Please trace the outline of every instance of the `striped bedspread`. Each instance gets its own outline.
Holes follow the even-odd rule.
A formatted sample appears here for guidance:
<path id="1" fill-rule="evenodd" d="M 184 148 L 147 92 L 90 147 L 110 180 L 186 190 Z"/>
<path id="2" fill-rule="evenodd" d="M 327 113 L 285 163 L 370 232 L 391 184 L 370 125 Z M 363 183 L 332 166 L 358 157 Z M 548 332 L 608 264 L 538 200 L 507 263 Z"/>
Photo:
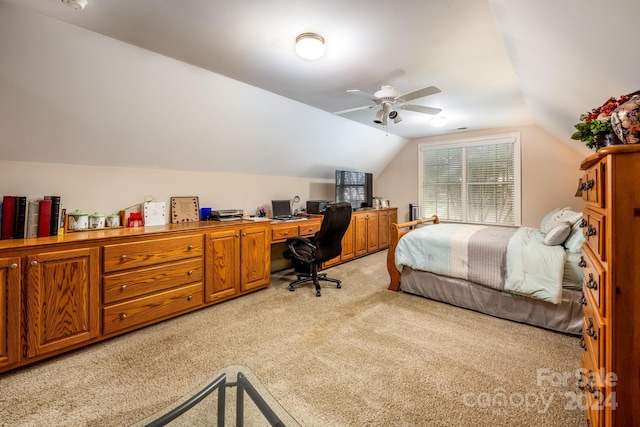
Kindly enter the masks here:
<path id="1" fill-rule="evenodd" d="M 543 300 L 557 304 L 561 298 L 563 271 L 566 255 L 561 246 L 545 246 L 543 233 L 535 229 L 526 227 L 514 228 L 464 224 L 436 224 L 414 230 L 402 237 L 398 243 L 395 254 L 395 264 L 399 271 L 405 266 L 442 275 L 463 279 L 501 291 L 522 295 Z"/>

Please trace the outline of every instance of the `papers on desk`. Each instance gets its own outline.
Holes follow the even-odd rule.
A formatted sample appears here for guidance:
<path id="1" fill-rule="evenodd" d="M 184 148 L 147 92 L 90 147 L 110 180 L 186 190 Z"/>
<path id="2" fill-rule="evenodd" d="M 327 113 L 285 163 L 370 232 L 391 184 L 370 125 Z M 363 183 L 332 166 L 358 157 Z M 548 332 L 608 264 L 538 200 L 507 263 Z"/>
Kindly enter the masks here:
<path id="1" fill-rule="evenodd" d="M 271 221 L 271 219 L 266 217 L 250 216 L 252 217 L 245 217 L 241 218 L 244 220 L 255 221 Z"/>

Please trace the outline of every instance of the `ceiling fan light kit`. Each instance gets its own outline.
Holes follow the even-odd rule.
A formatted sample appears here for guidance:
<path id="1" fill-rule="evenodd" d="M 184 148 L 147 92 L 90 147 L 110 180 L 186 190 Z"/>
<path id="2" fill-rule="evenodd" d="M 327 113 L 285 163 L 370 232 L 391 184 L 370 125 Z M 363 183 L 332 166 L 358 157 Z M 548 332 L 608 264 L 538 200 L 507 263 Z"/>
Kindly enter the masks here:
<path id="1" fill-rule="evenodd" d="M 62 0 L 62 3 L 69 7 L 70 7 L 76 10 L 81 10 L 85 8 L 88 3 L 88 0 Z"/>
<path id="2" fill-rule="evenodd" d="M 305 59 L 312 60 L 318 59 L 324 55 L 325 49 L 325 41 L 323 37 L 315 33 L 302 33 L 296 37 L 296 51 L 299 56 Z"/>

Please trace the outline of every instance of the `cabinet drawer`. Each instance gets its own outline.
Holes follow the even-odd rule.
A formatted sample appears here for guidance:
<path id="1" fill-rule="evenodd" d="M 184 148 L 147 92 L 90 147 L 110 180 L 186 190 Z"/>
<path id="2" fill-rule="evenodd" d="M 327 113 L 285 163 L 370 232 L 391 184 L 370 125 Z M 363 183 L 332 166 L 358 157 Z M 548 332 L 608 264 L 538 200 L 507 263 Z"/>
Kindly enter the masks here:
<path id="1" fill-rule="evenodd" d="M 282 226 L 272 227 L 272 241 L 274 242 L 284 240 L 291 237 L 298 236 L 298 225 L 293 225 L 291 226 Z"/>
<path id="2" fill-rule="evenodd" d="M 606 272 L 601 265 L 599 261 L 593 259 L 594 257 L 588 249 L 583 249 L 583 253 L 581 263 L 584 272 L 583 287 L 583 293 L 589 297 L 593 305 L 603 318 L 607 316 L 606 309 Z"/>
<path id="3" fill-rule="evenodd" d="M 586 399 L 583 400 L 585 414 L 585 418 L 591 427 L 598 427 L 601 413 L 599 409 L 603 396 L 604 388 L 597 385 L 598 380 L 595 373 L 600 371 L 592 365 L 588 355 L 585 353 L 582 359 L 582 368 L 579 387 L 585 394 Z"/>
<path id="4" fill-rule="evenodd" d="M 190 283 L 199 282 L 203 281 L 203 262 L 200 258 L 191 260 L 183 261 L 121 273 L 112 274 L 103 278 L 104 303 L 107 304 L 156 292 Z"/>
<path id="5" fill-rule="evenodd" d="M 104 270 L 105 273 L 123 270 L 138 267 L 148 266 L 195 257 L 203 257 L 203 235 L 192 235 L 194 236 L 175 237 L 112 245 L 105 245 L 103 254 Z"/>
<path id="6" fill-rule="evenodd" d="M 604 168 L 604 162 L 601 162 L 586 170 L 581 180 L 580 187 L 582 191 L 582 198 L 587 205 L 592 205 L 598 207 L 605 207 L 604 186 L 604 176 L 603 172 Z"/>
<path id="7" fill-rule="evenodd" d="M 593 309 L 587 296 L 587 304 L 584 308 L 584 313 L 582 335 L 586 348 L 586 352 L 592 361 L 591 365 L 595 371 L 605 367 L 605 341 L 606 327 L 602 325 L 601 319 Z"/>
<path id="8" fill-rule="evenodd" d="M 590 211 L 585 211 L 582 224 L 583 226 L 583 233 L 587 244 L 598 257 L 601 261 L 606 261 L 605 218 L 603 215 Z"/>
<path id="9" fill-rule="evenodd" d="M 175 315 L 181 312 L 190 310 L 202 305 L 203 301 L 203 283 L 198 283 L 132 300 L 105 307 L 103 313 L 103 333 L 108 334 L 146 323 L 156 322 L 166 317 Z"/>
<path id="10" fill-rule="evenodd" d="M 302 236 L 312 236 L 320 230 L 321 224 L 320 222 L 315 222 L 299 226 L 299 235 Z"/>

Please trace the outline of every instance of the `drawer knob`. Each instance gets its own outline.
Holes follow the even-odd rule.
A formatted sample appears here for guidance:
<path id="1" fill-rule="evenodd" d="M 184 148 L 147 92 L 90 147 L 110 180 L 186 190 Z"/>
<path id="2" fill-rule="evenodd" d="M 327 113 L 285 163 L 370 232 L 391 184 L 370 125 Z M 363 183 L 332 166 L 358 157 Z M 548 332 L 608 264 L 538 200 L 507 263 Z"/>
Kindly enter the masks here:
<path id="1" fill-rule="evenodd" d="M 586 284 L 586 287 L 590 289 L 597 290 L 598 286 L 597 282 L 594 280 L 593 275 L 592 273 L 589 273 L 589 279 Z"/>
<path id="2" fill-rule="evenodd" d="M 578 266 L 582 268 L 586 267 L 586 261 L 585 261 L 583 256 L 581 256 L 580 261 L 579 260 Z"/>
<path id="3" fill-rule="evenodd" d="M 123 284 L 120 289 L 122 290 L 120 291 L 124 291 L 127 287 L 127 285 L 125 284 Z"/>
<path id="4" fill-rule="evenodd" d="M 587 301 L 583 292 L 582 291 L 579 301 L 580 304 L 585 306 L 587 305 Z"/>
<path id="5" fill-rule="evenodd" d="M 237 232 L 235 235 L 236 238 L 240 236 L 239 235 Z"/>
<path id="6" fill-rule="evenodd" d="M 592 225 L 589 225 L 585 234 L 586 234 L 587 237 L 594 236 L 595 236 L 597 232 L 596 228 Z"/>
<path id="7" fill-rule="evenodd" d="M 591 179 L 582 183 L 580 187 L 581 190 L 584 191 L 590 190 L 594 185 L 595 183 L 593 179 Z"/>
<path id="8" fill-rule="evenodd" d="M 188 247 L 188 250 L 192 250 L 193 248 L 192 244 L 191 246 L 190 244 Z"/>
<path id="9" fill-rule="evenodd" d="M 585 351 L 587 351 L 587 348 L 586 343 L 584 337 L 585 336 L 581 336 L 581 338 L 579 342 L 579 346 Z"/>
<path id="10" fill-rule="evenodd" d="M 594 327 L 592 318 L 589 318 L 589 324 L 586 330 L 585 331 L 586 334 L 595 340 L 597 340 L 597 332 L 592 328 Z"/>
<path id="11" fill-rule="evenodd" d="M 34 260 L 30 262 L 31 267 L 32 266 L 35 266 L 39 263 L 35 260 Z"/>
<path id="12" fill-rule="evenodd" d="M 10 266 L 11 269 L 16 269 L 18 266 L 18 264 L 16 263 L 12 263 Z"/>
<path id="13" fill-rule="evenodd" d="M 188 273 L 188 275 L 192 275 L 193 274 L 193 270 L 189 270 Z"/>
<path id="14" fill-rule="evenodd" d="M 124 313 L 120 315 L 120 317 L 122 320 L 126 319 L 127 315 Z"/>
<path id="15" fill-rule="evenodd" d="M 284 233 L 285 236 L 289 234 L 288 230 L 287 232 Z"/>
<path id="16" fill-rule="evenodd" d="M 125 255 L 121 255 L 120 259 L 123 260 L 124 260 L 128 257 Z"/>
<path id="17" fill-rule="evenodd" d="M 587 224 L 587 220 L 583 218 L 580 222 L 579 225 L 580 228 L 582 228 L 586 227 L 588 223 Z"/>
<path id="18" fill-rule="evenodd" d="M 191 296 L 193 295 L 189 295 L 187 298 L 188 301 L 191 301 L 193 297 Z"/>

